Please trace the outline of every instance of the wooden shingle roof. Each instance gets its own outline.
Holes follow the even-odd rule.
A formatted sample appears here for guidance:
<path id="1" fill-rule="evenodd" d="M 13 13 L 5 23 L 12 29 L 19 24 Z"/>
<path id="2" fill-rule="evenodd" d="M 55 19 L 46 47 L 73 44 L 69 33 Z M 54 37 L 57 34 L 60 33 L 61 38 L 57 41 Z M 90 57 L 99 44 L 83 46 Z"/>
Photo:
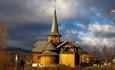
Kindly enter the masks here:
<path id="1" fill-rule="evenodd" d="M 51 43 L 49 42 L 44 50 L 55 51 L 57 50 L 55 46 Z"/>
<path id="2" fill-rule="evenodd" d="M 33 45 L 32 53 L 33 52 L 43 52 L 44 50 L 55 51 L 57 50 L 56 46 L 55 46 L 51 43 L 47 41 L 36 41 Z"/>
<path id="3" fill-rule="evenodd" d="M 33 47 L 32 52 L 41 52 L 47 47 L 48 41 L 36 41 L 33 45 Z"/>

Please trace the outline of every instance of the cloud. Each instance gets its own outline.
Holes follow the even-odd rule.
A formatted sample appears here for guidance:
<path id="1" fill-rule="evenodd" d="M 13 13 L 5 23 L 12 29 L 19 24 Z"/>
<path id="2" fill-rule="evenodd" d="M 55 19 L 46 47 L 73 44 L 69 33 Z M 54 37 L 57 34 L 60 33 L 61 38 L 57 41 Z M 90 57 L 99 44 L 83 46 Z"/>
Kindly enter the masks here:
<path id="1" fill-rule="evenodd" d="M 115 43 L 113 42 L 115 42 L 115 38 L 97 38 L 92 36 L 88 36 L 89 37 L 85 37 L 83 40 L 82 44 L 86 44 L 92 47 L 93 47 L 97 46 L 95 47 L 101 48 L 105 45 L 108 47 L 114 47 Z"/>
<path id="2" fill-rule="evenodd" d="M 46 22 L 52 20 L 49 18 L 52 18 L 55 6 L 55 0 L 9 0 L 11 1 L 7 0 L 3 0 L 1 1 L 0 2 L 1 5 L 2 3 L 1 8 L 1 12 L 0 10 L 1 14 L 0 15 L 2 16 L 3 20 L 7 22 L 8 24 L 10 21 L 10 25 L 12 23 L 21 22 L 19 23 L 26 22 L 43 22 L 43 20 L 46 24 Z M 58 16 L 60 20 L 67 18 L 71 18 L 75 16 L 76 15 L 76 11 L 75 8 L 77 4 L 78 4 L 76 0 L 57 0 L 56 4 L 57 12 Z M 67 12 L 64 12 L 65 11 Z"/>
<path id="3" fill-rule="evenodd" d="M 115 35 L 114 26 L 110 24 L 104 24 L 106 25 L 102 24 L 89 24 L 88 30 L 90 31 L 87 33 L 82 33 L 80 34 L 84 36 L 80 39 L 82 39 L 82 44 L 92 46 L 90 47 L 95 47 L 95 46 L 99 48 L 101 48 L 105 45 L 108 47 L 114 47 L 115 45 L 114 41 L 115 43 Z"/>
<path id="4" fill-rule="evenodd" d="M 113 24 L 89 24 L 89 28 L 88 26 L 89 31 L 93 32 L 96 36 L 105 37 L 115 37 L 115 31 L 114 27 L 115 29 L 115 26 L 111 25 Z"/>
<path id="5" fill-rule="evenodd" d="M 19 26 L 15 28 L 13 26 L 12 30 L 11 27 L 9 31 L 8 32 L 8 36 L 9 34 L 8 39 L 8 46 L 13 47 L 14 47 L 15 44 L 16 46 L 17 47 L 31 49 L 32 47 L 32 43 L 36 40 L 46 40 L 47 39 L 47 35 L 50 30 L 50 26 L 48 23 L 47 25 L 41 24 L 37 25 L 39 24 L 35 23 L 33 24 L 29 24 L 25 26 L 24 24 Z"/>
<path id="6" fill-rule="evenodd" d="M 79 45 L 82 45 L 84 47 L 96 47 L 101 48 L 105 45 L 109 47 L 114 47 L 115 43 L 114 45 L 115 39 L 115 34 L 114 25 L 112 24 L 103 24 L 99 23 L 87 24 L 87 26 L 81 23 L 81 22 L 76 21 L 71 23 L 74 23 L 72 24 L 68 22 L 67 24 L 61 24 L 61 25 L 63 28 L 62 27 L 61 32 L 63 32 L 62 38 L 65 40 L 77 41 Z M 64 25 L 64 27 L 62 26 Z"/>
<path id="7" fill-rule="evenodd" d="M 90 30 L 95 33 L 98 32 L 108 32 L 106 33 L 111 32 L 113 32 L 111 33 L 115 32 L 113 29 L 115 27 L 109 24 L 101 25 L 103 24 L 92 24 L 90 25 L 89 26 L 89 30 Z"/>
<path id="8" fill-rule="evenodd" d="M 114 41 L 111 39 L 114 38 L 115 34 L 111 25 L 111 20 L 115 18 L 107 14 L 108 13 L 106 9 L 111 5 L 114 5 L 114 0 L 111 0 L 107 1 L 103 0 L 99 1 L 95 0 L 57 0 L 56 6 L 60 32 L 62 35 L 62 39 L 65 40 L 69 38 L 69 40 L 76 40 L 85 44 L 90 45 L 94 45 L 99 44 L 98 42 L 110 42 Z M 0 5 L 1 3 L 0 10 L 0 20 L 1 18 L 3 22 L 5 22 L 8 27 L 9 31 L 9 37 L 10 43 L 16 42 L 19 47 L 32 47 L 31 44 L 33 40 L 40 39 L 47 39 L 47 35 L 50 30 L 50 23 L 52 22 L 52 18 L 55 6 L 55 0 L 0 0 Z M 98 22 L 98 24 L 95 24 L 95 22 Z M 107 43 L 110 44 L 112 43 Z M 104 46 L 104 43 L 103 44 Z"/>

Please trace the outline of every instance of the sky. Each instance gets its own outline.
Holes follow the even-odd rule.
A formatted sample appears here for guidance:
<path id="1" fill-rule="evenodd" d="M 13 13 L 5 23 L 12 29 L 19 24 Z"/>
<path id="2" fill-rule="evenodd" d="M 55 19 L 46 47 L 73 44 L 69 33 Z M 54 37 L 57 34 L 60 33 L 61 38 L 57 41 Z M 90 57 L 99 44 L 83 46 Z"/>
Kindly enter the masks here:
<path id="1" fill-rule="evenodd" d="M 115 8 L 115 0 L 56 0 L 58 1 L 52 0 L 0 0 L 0 19 L 3 23 L 5 25 L 8 27 L 8 47 L 18 47 L 26 49 L 32 49 L 32 45 L 34 41 L 39 40 L 47 40 L 47 36 L 50 31 L 51 24 L 52 22 L 52 18 L 55 7 L 56 7 L 57 15 L 58 19 L 59 31 L 62 36 L 61 40 L 75 41 L 79 46 L 89 48 L 89 47 L 92 48 L 93 47 L 102 48 L 104 45 L 108 47 L 114 47 L 115 45 L 115 22 L 112 21 L 115 20 L 115 13 L 111 11 Z"/>

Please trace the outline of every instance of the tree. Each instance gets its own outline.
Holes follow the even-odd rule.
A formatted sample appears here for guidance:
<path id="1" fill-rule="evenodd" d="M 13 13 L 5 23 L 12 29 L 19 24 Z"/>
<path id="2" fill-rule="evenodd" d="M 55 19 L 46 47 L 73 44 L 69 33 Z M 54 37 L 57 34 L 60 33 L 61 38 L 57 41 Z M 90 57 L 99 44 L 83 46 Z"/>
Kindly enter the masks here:
<path id="1" fill-rule="evenodd" d="M 0 49 L 0 70 L 15 70 L 14 68 L 14 64 L 15 65 L 13 56 L 4 49 Z"/>
<path id="2" fill-rule="evenodd" d="M 113 50 L 113 54 L 115 57 L 115 46 L 114 44 Z"/>
<path id="3" fill-rule="evenodd" d="M 94 47 L 92 49 L 92 56 L 93 56 L 95 60 L 100 60 L 101 58 L 101 53 L 98 48 Z"/>
<path id="4" fill-rule="evenodd" d="M 103 48 L 103 58 L 105 63 L 108 63 L 110 61 L 109 58 L 110 60 L 108 48 L 105 46 Z"/>
<path id="5" fill-rule="evenodd" d="M 7 39 L 8 35 L 7 28 L 6 26 L 0 23 L 0 48 L 5 48 L 6 47 Z"/>

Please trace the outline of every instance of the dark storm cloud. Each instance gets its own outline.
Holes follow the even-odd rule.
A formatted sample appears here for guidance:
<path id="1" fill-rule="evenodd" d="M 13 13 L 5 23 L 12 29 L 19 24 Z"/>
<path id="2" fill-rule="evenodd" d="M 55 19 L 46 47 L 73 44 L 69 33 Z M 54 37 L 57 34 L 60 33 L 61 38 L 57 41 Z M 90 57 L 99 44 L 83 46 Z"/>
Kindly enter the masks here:
<path id="1" fill-rule="evenodd" d="M 9 25 L 13 25 L 17 23 L 19 23 L 17 25 L 21 23 L 33 22 L 37 22 L 35 21 L 40 22 L 44 20 L 46 21 L 44 21 L 46 24 L 47 20 L 51 20 L 49 19 L 50 15 L 47 15 L 45 10 L 43 9 L 41 9 L 41 3 L 45 4 L 45 2 L 40 0 L 33 0 L 35 1 L 27 0 L 1 0 L 0 3 L 1 4 L 0 9 L 1 11 L 0 16 L 2 16 L 3 21 L 7 23 L 9 23 Z"/>
<path id="2" fill-rule="evenodd" d="M 9 41 L 8 46 L 13 46 L 14 42 L 16 42 L 19 48 L 20 47 L 27 47 L 31 48 L 33 46 L 31 46 L 33 41 L 39 39 L 47 39 L 47 35 L 50 30 L 50 25 L 52 17 L 54 8 L 54 1 L 56 0 L 0 0 L 0 20 L 2 17 L 2 21 L 6 23 L 8 27 L 9 35 Z M 113 7 L 115 4 L 115 0 L 57 0 L 57 12 L 59 24 L 59 28 L 60 32 L 61 33 L 63 38 L 61 39 L 65 39 L 64 37 L 73 39 L 77 40 L 81 42 L 83 41 L 82 38 L 87 38 L 87 35 L 91 36 L 93 36 L 89 34 L 92 33 L 89 31 L 88 26 L 91 24 L 97 24 L 95 23 L 104 24 L 111 24 L 112 22 L 113 16 L 111 12 L 110 14 L 110 8 L 114 8 Z M 94 34 L 94 38 L 100 37 L 102 39 L 114 37 L 115 34 L 110 32 L 106 33 L 97 33 L 91 32 Z"/>
<path id="3" fill-rule="evenodd" d="M 0 3 L 1 4 L 0 8 L 1 12 L 0 10 L 2 16 L 3 15 L 5 17 L 9 17 L 18 16 L 23 14 L 24 15 L 28 13 L 28 14 L 32 12 L 31 11 L 28 7 L 26 3 L 27 0 L 1 0 Z"/>
<path id="4" fill-rule="evenodd" d="M 43 25 L 45 24 L 36 24 L 38 23 L 34 24 L 22 25 L 20 26 L 15 28 L 15 27 L 11 29 L 13 30 L 9 30 L 9 39 L 10 41 L 8 42 L 13 43 L 13 42 L 17 44 L 18 44 L 18 47 L 23 47 L 21 48 L 25 47 L 23 48 L 27 47 L 26 45 L 28 45 L 28 49 L 29 48 L 31 48 L 33 41 L 37 40 L 38 39 L 45 39 L 46 40 L 47 39 L 47 35 L 50 30 L 49 26 L 50 28 L 50 25 L 49 24 Z M 10 42 L 11 40 L 12 42 Z"/>

